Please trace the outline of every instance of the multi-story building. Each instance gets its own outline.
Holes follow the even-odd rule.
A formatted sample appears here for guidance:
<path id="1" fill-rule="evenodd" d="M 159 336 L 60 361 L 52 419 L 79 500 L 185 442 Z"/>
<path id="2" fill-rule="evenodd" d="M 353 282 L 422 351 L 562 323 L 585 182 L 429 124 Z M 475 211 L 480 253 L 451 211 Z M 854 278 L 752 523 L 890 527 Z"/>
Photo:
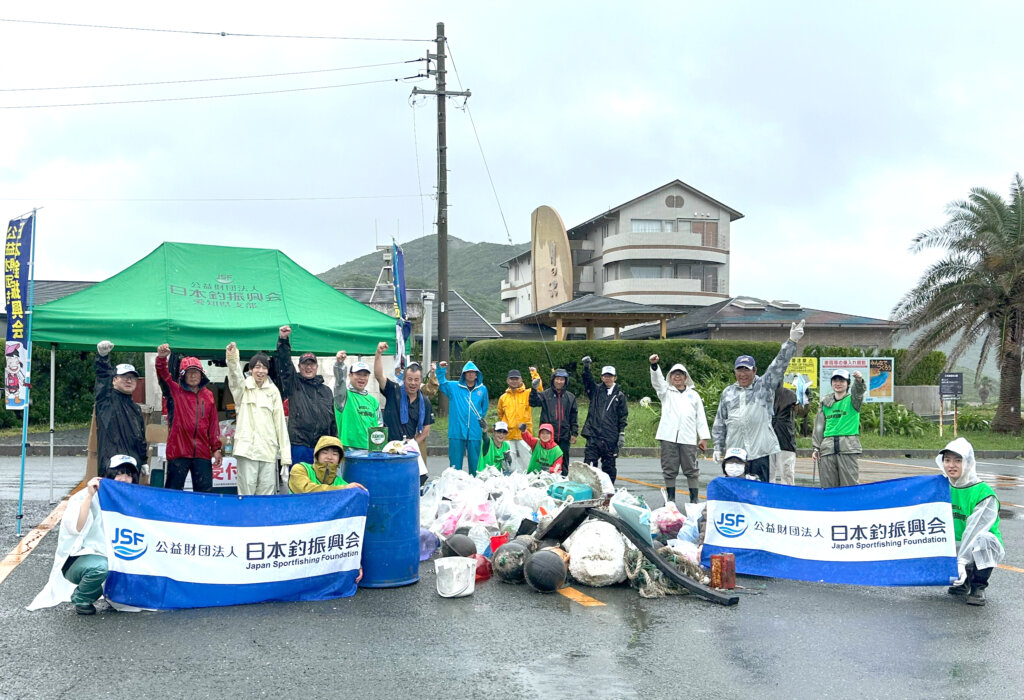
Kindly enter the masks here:
<path id="1" fill-rule="evenodd" d="M 573 266 L 573 297 L 592 294 L 646 304 L 675 307 L 684 310 L 711 305 L 729 298 L 729 256 L 731 223 L 742 217 L 740 213 L 677 179 L 590 219 L 567 231 Z M 507 307 L 501 322 L 507 322 L 534 312 L 530 250 L 503 263 L 509 272 L 501 286 L 501 297 Z"/>

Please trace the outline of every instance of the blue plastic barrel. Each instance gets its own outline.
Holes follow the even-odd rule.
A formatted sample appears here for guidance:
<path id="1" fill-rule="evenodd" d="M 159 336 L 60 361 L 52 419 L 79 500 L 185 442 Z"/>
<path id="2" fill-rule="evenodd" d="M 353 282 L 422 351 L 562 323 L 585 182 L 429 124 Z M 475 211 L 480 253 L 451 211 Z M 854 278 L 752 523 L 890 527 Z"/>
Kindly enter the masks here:
<path id="1" fill-rule="evenodd" d="M 419 469 L 416 455 L 398 455 L 360 450 L 348 450 L 345 455 L 343 477 L 348 482 L 357 482 L 366 487 L 369 493 L 369 503 L 362 550 L 363 577 L 359 585 L 368 588 L 384 588 L 408 585 L 419 581 Z"/>

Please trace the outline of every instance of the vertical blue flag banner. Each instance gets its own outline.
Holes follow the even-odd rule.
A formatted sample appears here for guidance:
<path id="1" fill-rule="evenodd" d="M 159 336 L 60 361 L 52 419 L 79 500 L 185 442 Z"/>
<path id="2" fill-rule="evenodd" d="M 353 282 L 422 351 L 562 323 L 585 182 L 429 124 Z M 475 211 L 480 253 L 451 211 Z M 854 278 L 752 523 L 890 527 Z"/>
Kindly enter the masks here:
<path id="1" fill-rule="evenodd" d="M 819 582 L 884 586 L 948 585 L 957 578 L 956 551 L 949 485 L 945 477 L 937 475 L 904 478 L 844 488 L 820 489 L 769 484 L 742 479 L 718 477 L 708 485 L 707 524 L 701 564 L 709 566 L 711 554 L 734 553 L 737 573 Z"/>
<path id="2" fill-rule="evenodd" d="M 278 601 L 321 600 L 352 596 L 356 590 L 369 497 L 365 490 L 356 488 L 297 495 L 242 497 L 160 489 L 102 479 L 98 497 L 108 546 L 108 574 L 103 593 L 112 602 L 148 609 L 180 609 Z"/>
<path id="3" fill-rule="evenodd" d="M 28 312 L 29 308 L 28 296 L 30 261 L 34 223 L 34 216 L 9 221 L 5 249 L 5 289 L 7 324 L 5 360 L 5 407 L 10 410 L 23 410 L 27 405 L 26 386 L 29 382 L 27 371 L 29 364 Z"/>
<path id="4" fill-rule="evenodd" d="M 404 254 L 402 250 L 397 244 L 393 242 L 393 272 L 395 295 L 396 336 L 396 369 L 404 369 L 406 364 L 405 357 L 405 346 L 411 332 L 411 323 L 408 319 L 406 293 L 406 286 L 404 268 Z"/>

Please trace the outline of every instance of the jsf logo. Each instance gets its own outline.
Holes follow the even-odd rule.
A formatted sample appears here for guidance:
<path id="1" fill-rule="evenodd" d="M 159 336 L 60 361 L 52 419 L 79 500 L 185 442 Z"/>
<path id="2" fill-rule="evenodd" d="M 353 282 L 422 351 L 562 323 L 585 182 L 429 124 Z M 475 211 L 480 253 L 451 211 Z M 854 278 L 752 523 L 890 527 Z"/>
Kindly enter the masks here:
<path id="1" fill-rule="evenodd" d="M 723 536 L 729 538 L 733 538 L 741 536 L 747 530 L 747 526 L 744 514 L 722 513 L 714 523 L 715 529 Z"/>
<path id="2" fill-rule="evenodd" d="M 124 560 L 132 560 L 137 559 L 147 552 L 148 546 L 144 544 L 144 534 L 124 528 L 115 528 L 114 537 L 111 542 L 115 556 Z"/>

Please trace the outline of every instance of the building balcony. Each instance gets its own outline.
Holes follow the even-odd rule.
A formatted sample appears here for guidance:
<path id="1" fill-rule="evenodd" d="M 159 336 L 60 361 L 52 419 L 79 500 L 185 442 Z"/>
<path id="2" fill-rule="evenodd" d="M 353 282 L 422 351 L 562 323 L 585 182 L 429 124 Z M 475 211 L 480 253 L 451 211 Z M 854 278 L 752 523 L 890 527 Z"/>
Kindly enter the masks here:
<path id="1" fill-rule="evenodd" d="M 726 265 L 730 259 L 727 249 L 712 247 L 701 245 L 701 235 L 686 233 L 668 233 L 650 234 L 626 233 L 608 237 L 604 242 L 602 264 L 606 264 L 627 260 L 686 260 L 721 264 Z"/>
<path id="2" fill-rule="evenodd" d="M 661 278 L 630 278 L 604 282 L 601 293 L 603 296 L 617 298 L 644 304 L 679 306 L 704 306 L 719 302 L 727 297 L 728 284 L 726 280 L 675 279 Z"/>

